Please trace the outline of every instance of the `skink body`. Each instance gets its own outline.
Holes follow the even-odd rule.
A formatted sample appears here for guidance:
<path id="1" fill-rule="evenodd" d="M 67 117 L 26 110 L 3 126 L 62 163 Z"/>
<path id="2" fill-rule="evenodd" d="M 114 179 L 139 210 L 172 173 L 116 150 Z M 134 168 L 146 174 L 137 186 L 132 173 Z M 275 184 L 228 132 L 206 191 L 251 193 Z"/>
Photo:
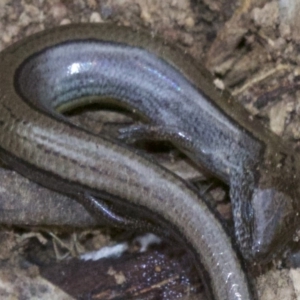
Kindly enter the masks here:
<path id="1" fill-rule="evenodd" d="M 136 48 L 140 42 L 152 44 L 151 38 L 143 34 L 134 34 L 129 30 L 108 25 L 73 25 L 55 29 L 34 35 L 8 48 L 0 54 L 0 158 L 20 173 L 45 186 L 82 200 L 87 194 L 113 204 L 126 215 L 135 212 L 138 218 L 153 221 L 163 227 L 167 227 L 187 243 L 195 257 L 199 271 L 204 267 L 208 276 L 207 292 L 213 298 L 219 300 L 253 299 L 253 295 L 230 240 L 217 220 L 196 192 L 189 188 L 185 182 L 170 172 L 121 145 L 90 133 L 69 123 L 55 112 L 56 107 L 64 104 L 77 105 L 75 99 L 87 96 L 104 94 L 115 96 L 115 90 L 126 98 L 131 93 L 136 99 L 160 93 L 145 75 L 149 72 L 165 80 L 158 70 L 144 64 L 144 50 Z M 141 64 L 149 71 L 145 73 L 133 72 L 134 66 Z M 134 80 L 141 76 L 137 84 L 132 84 L 132 75 L 136 73 Z M 100 73 L 110 73 L 110 78 L 101 78 Z M 117 79 L 122 77 L 125 88 L 119 85 Z M 178 89 L 177 83 L 169 79 L 170 84 Z M 152 47 L 160 47 L 161 43 L 155 42 Z M 157 60 L 151 53 L 150 60 Z M 128 46 L 124 45 L 128 38 Z M 133 62 L 128 61 L 128 55 Z M 123 77 L 121 72 L 127 72 Z"/>
<path id="2" fill-rule="evenodd" d="M 103 25 L 94 30 L 86 26 L 58 30 L 46 37 L 36 37 L 42 41 L 35 51 L 31 51 L 25 63 L 17 66 L 15 85 L 18 94 L 27 99 L 27 104 L 36 107 L 46 114 L 50 111 L 55 115 L 53 107 L 67 108 L 89 102 L 102 102 L 101 97 L 95 98 L 94 95 L 110 97 L 146 117 L 153 130 L 153 134 L 171 141 L 190 157 L 196 163 L 201 165 L 229 184 L 233 210 L 236 237 L 245 258 L 267 261 L 290 240 L 299 223 L 299 156 L 284 145 L 279 138 L 251 119 L 250 115 L 224 91 L 220 92 L 214 88 L 210 75 L 200 65 L 181 51 L 165 44 L 160 39 L 152 38 L 138 32 L 134 34 L 129 30 Z M 23 51 L 29 54 L 26 45 L 22 44 Z M 24 61 L 22 56 L 19 64 Z"/>

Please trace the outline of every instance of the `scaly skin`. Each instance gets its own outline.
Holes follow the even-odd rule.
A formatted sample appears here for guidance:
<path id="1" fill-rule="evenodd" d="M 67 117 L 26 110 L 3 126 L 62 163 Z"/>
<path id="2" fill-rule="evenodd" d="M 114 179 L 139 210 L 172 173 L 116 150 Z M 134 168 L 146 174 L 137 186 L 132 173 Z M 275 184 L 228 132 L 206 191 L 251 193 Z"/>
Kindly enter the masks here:
<path id="1" fill-rule="evenodd" d="M 3 76 L 7 77 L 18 69 L 14 86 L 19 94 L 23 96 L 28 104 L 38 108 L 46 114 L 50 112 L 55 115 L 53 108 L 68 109 L 72 107 L 92 102 L 101 102 L 104 98 L 92 96 L 110 96 L 117 103 L 124 105 L 146 117 L 151 124 L 148 128 L 150 135 L 169 140 L 185 152 L 195 163 L 203 166 L 229 185 L 233 211 L 236 238 L 244 257 L 249 260 L 267 261 L 289 241 L 299 224 L 300 208 L 299 195 L 299 156 L 283 145 L 281 140 L 252 118 L 226 91 L 218 92 L 215 88 L 209 75 L 197 62 L 179 50 L 141 32 L 133 32 L 129 29 L 108 25 L 94 26 L 90 25 L 67 27 L 56 29 L 47 34 L 38 35 L 6 51 L 5 59 L 9 60 L 9 53 L 14 57 L 3 68 Z M 20 66 L 25 58 L 35 55 Z M 128 135 L 137 129 L 133 128 Z"/>
<path id="2" fill-rule="evenodd" d="M 134 152 L 126 147 L 92 134 L 69 123 L 53 109 L 61 104 L 70 107 L 81 104 L 75 97 L 85 97 L 83 104 L 90 102 L 86 97 L 102 93 L 98 90 L 98 71 L 110 72 L 116 80 L 121 76 L 128 83 L 127 88 L 134 87 L 135 67 L 122 58 L 122 53 L 131 52 L 132 46 L 117 45 L 116 51 L 121 50 L 121 59 L 114 61 L 114 48 L 116 44 L 112 45 L 112 61 L 105 59 L 99 61 L 93 46 L 101 50 L 104 46 L 101 40 L 112 40 L 116 42 L 128 42 L 128 45 L 145 46 L 154 51 L 173 51 L 158 40 L 153 40 L 147 35 L 135 33 L 127 29 L 108 25 L 72 25 L 53 29 L 30 37 L 8 48 L 0 54 L 0 157 L 18 172 L 47 187 L 72 196 L 85 205 L 85 195 L 89 195 L 113 205 L 125 215 L 132 215 L 170 230 L 176 236 L 184 241 L 194 256 L 198 270 L 201 274 L 204 266 L 207 286 L 207 293 L 210 299 L 223 300 L 244 300 L 256 298 L 255 293 L 249 286 L 248 281 L 230 241 L 219 222 L 198 194 L 177 176 Z M 152 78 L 146 74 L 136 73 L 137 77 L 141 76 L 140 84 L 148 82 L 150 87 L 146 90 L 143 85 L 132 91 L 134 96 L 144 92 L 154 96 L 158 91 L 151 83 Z M 115 82 L 105 83 L 103 87 L 111 84 L 110 89 L 117 92 L 121 88 L 121 94 L 127 91 Z M 82 63 L 83 57 L 76 52 L 86 44 L 84 58 L 89 61 Z M 122 75 L 117 68 L 124 63 L 127 74 Z M 142 50 L 141 56 L 136 59 L 143 63 L 146 51 Z M 60 46 L 62 42 L 68 47 L 68 51 Z M 151 72 L 159 75 L 154 68 Z M 51 57 L 52 49 L 56 55 Z M 160 61 L 153 56 L 152 60 Z"/>

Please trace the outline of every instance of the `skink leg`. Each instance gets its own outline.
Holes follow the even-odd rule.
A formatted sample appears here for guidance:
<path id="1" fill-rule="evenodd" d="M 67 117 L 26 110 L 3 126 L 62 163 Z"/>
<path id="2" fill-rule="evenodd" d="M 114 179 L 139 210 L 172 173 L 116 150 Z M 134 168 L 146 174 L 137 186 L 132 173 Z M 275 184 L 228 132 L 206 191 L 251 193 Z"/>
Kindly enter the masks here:
<path id="1" fill-rule="evenodd" d="M 219 203 L 220 202 L 216 201 L 210 193 L 211 190 L 215 188 L 216 184 L 216 183 L 214 180 L 210 179 L 201 179 L 195 178 L 188 181 L 188 182 L 195 186 L 202 199 L 204 199 L 209 206 L 213 209 L 215 210 L 217 206 Z"/>
<path id="2" fill-rule="evenodd" d="M 120 229 L 136 230 L 144 232 L 151 232 L 162 235 L 167 237 L 170 235 L 164 231 L 164 230 L 148 221 L 136 218 L 132 218 L 127 216 L 125 217 L 117 213 L 113 207 L 113 206 L 108 204 L 107 202 L 95 197 L 88 193 L 83 193 L 78 199 L 81 204 L 86 208 L 88 212 L 96 218 L 100 218 L 103 220 L 107 221 L 107 224 L 113 227 L 122 228 Z"/>
<path id="3" fill-rule="evenodd" d="M 191 138 L 186 134 L 174 126 L 173 127 L 162 125 L 158 125 L 141 124 L 137 125 L 132 125 L 119 129 L 119 134 L 118 139 L 124 140 L 128 143 L 133 143 L 137 141 L 145 139 L 159 141 L 168 141 L 172 143 L 180 149 L 186 154 L 189 155 L 190 152 L 193 157 L 194 149 L 194 145 Z M 197 187 L 202 198 L 206 197 L 208 203 L 210 203 L 212 207 L 216 207 L 217 203 L 206 193 L 208 187 L 204 184 L 203 186 L 200 181 L 190 182 Z M 209 188 L 211 184 L 211 180 L 208 186 Z"/>
<path id="4" fill-rule="evenodd" d="M 122 140 L 124 140 L 129 143 L 133 143 L 138 140 L 144 139 L 159 140 L 165 140 L 164 134 L 165 128 L 162 126 L 157 126 L 144 124 L 140 124 L 138 125 L 134 124 L 134 125 L 127 126 L 123 128 L 119 129 L 119 134 L 118 138 Z"/>
<path id="5" fill-rule="evenodd" d="M 211 160 L 211 152 L 204 144 L 200 145 L 201 142 L 194 139 L 186 133 L 175 126 L 155 125 L 150 125 L 142 124 L 140 125 L 133 125 L 129 126 L 119 129 L 119 139 L 126 141 L 128 143 L 132 143 L 141 140 L 167 141 L 171 143 L 178 149 L 188 156 L 197 164 L 199 163 L 198 157 L 201 157 L 203 161 L 206 157 Z"/>
<path id="6" fill-rule="evenodd" d="M 164 125 L 151 125 L 141 124 L 139 125 L 133 125 L 129 126 L 119 129 L 119 134 L 118 139 L 124 140 L 128 143 L 133 143 L 139 140 L 146 139 L 158 141 L 168 141 L 172 143 L 176 146 L 187 155 L 192 154 L 189 156 L 194 157 L 194 145 L 191 138 L 186 134 L 175 127 L 168 127 Z M 200 191 L 201 196 L 203 197 L 206 191 L 207 186 L 201 184 L 201 182 L 196 181 L 191 183 L 197 187 Z M 209 187 L 212 185 L 210 180 Z M 203 156 L 208 154 L 201 153 L 203 154 Z M 217 205 L 212 204 L 213 207 Z"/>
<path id="7" fill-rule="evenodd" d="M 185 152 L 190 152 L 194 147 L 192 138 L 187 134 L 181 130 L 179 130 L 176 126 L 154 125 L 141 124 L 139 125 L 133 125 L 129 126 L 119 129 L 119 134 L 118 139 L 124 140 L 128 143 L 133 143 L 139 140 L 145 139 L 159 141 L 168 141 L 179 147 L 179 148 Z"/>

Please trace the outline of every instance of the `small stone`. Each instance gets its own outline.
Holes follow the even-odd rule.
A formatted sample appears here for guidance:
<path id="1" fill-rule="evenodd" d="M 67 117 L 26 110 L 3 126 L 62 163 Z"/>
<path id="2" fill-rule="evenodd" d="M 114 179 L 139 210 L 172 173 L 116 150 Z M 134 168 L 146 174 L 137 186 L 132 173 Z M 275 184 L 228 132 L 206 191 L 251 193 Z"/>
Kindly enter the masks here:
<path id="1" fill-rule="evenodd" d="M 142 10 L 141 14 L 140 16 L 144 23 L 146 24 L 150 24 L 151 22 L 151 16 L 147 10 Z"/>
<path id="2" fill-rule="evenodd" d="M 284 129 L 286 117 L 287 115 L 287 106 L 285 101 L 280 101 L 271 108 L 269 113 L 270 121 L 270 127 L 273 132 L 280 136 L 281 135 L 282 135 Z"/>
<path id="3" fill-rule="evenodd" d="M 32 18 L 28 16 L 26 12 L 24 12 L 26 11 L 22 12 L 19 18 L 19 23 L 21 27 L 23 27 L 27 26 L 32 22 Z"/>
<path id="4" fill-rule="evenodd" d="M 97 12 L 93 12 L 90 17 L 90 22 L 94 23 L 98 23 L 103 22 L 103 21 L 99 13 Z"/>
<path id="5" fill-rule="evenodd" d="M 71 23 L 71 20 L 66 18 L 64 19 L 60 22 L 60 25 L 66 25 Z"/>
<path id="6" fill-rule="evenodd" d="M 216 87 L 220 90 L 224 90 L 225 89 L 225 85 L 223 81 L 220 79 L 216 78 L 213 82 Z"/>
<path id="7" fill-rule="evenodd" d="M 58 4 L 53 5 L 50 10 L 50 14 L 52 15 L 55 20 L 62 20 L 67 14 L 67 10 L 66 6 L 61 3 L 56 3 Z"/>
<path id="8" fill-rule="evenodd" d="M 275 28 L 279 21 L 279 9 L 277 1 L 271 1 L 273 2 L 269 2 L 262 8 L 254 8 L 252 12 L 252 18 L 255 24 L 260 27 L 270 27 Z"/>
<path id="9" fill-rule="evenodd" d="M 193 18 L 191 17 L 189 17 L 185 19 L 185 27 L 188 29 L 190 29 L 194 27 L 195 26 L 195 22 Z"/>

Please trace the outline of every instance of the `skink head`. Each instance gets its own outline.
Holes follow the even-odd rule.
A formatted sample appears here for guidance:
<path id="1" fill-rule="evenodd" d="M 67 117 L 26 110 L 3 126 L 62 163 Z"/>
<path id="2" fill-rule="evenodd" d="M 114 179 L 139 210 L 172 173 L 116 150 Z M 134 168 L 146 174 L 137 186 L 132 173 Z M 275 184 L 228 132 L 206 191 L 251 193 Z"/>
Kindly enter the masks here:
<path id="1" fill-rule="evenodd" d="M 291 196 L 273 187 L 274 188 L 258 189 L 254 191 L 252 202 L 253 214 L 252 251 L 252 255 L 255 260 L 262 262 L 269 262 L 286 244 L 291 239 L 300 220 L 294 201 Z"/>
<path id="2" fill-rule="evenodd" d="M 240 167 L 230 174 L 230 195 L 232 202 L 236 238 L 243 256 L 246 260 L 262 263 L 268 262 L 284 248 L 288 242 L 292 240 L 295 233 L 300 224 L 300 187 L 299 183 L 300 173 L 300 156 L 296 153 L 279 144 L 271 147 L 266 147 L 256 159 L 244 160 Z"/>

